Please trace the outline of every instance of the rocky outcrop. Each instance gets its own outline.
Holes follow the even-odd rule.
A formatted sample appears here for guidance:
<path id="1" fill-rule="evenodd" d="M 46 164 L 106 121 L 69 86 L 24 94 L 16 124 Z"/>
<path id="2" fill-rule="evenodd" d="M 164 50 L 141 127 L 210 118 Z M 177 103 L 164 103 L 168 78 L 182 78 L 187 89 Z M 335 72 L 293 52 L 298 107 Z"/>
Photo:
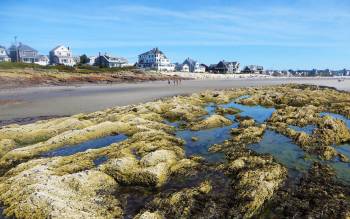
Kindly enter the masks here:
<path id="1" fill-rule="evenodd" d="M 201 121 L 192 123 L 190 125 L 190 129 L 193 130 L 198 130 L 214 128 L 231 125 L 232 123 L 232 121 L 222 116 L 218 115 L 213 115 Z"/>
<path id="2" fill-rule="evenodd" d="M 286 177 L 286 169 L 281 165 L 273 161 L 271 157 L 247 156 L 249 157 L 242 157 L 233 161 L 228 164 L 228 169 L 231 174 L 236 174 L 232 182 L 235 198 L 235 206 L 231 209 L 230 213 L 233 217 L 244 218 L 250 218 L 258 213 L 266 201 L 270 200 L 276 191 L 283 183 Z"/>
<path id="3" fill-rule="evenodd" d="M 122 211 L 119 201 L 112 196 L 118 185 L 113 178 L 102 172 L 94 170 L 88 170 L 61 176 L 56 175 L 51 169 L 59 159 L 47 160 L 34 160 L 20 165 L 9 173 L 6 178 L 1 179 L 0 189 L 1 195 L 1 201 L 7 206 L 4 213 L 8 216 L 14 216 L 18 218 L 111 218 L 121 217 Z"/>
<path id="4" fill-rule="evenodd" d="M 300 181 L 297 184 L 297 185 L 286 190 L 280 190 L 271 204 L 273 207 L 267 217 L 280 218 L 348 218 L 350 212 L 349 187 L 340 183 L 334 178 L 335 174 L 333 170 L 329 166 L 318 163 L 315 163 L 310 170 L 309 173 L 304 174 Z"/>

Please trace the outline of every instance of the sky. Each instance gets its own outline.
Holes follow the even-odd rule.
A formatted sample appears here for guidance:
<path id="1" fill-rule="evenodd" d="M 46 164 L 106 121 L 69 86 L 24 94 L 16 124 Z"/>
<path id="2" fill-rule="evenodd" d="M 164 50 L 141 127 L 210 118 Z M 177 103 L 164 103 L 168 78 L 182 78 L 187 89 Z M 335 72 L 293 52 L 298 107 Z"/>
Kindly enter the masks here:
<path id="1" fill-rule="evenodd" d="M 128 58 L 131 63 L 136 62 L 139 54 L 156 47 L 162 50 L 172 62 L 182 62 L 185 58 L 190 57 L 202 63 L 209 64 L 217 63 L 221 60 L 232 61 L 239 61 L 242 65 L 255 64 L 262 65 L 268 69 L 310 69 L 314 68 L 323 69 L 327 68 L 336 69 L 350 68 L 350 0 L 206 0 L 193 0 L 189 1 L 171 0 L 79 0 L 61 0 L 57 1 L 45 0 L 0 0 L 0 45 L 8 47 L 14 42 L 14 37 L 17 36 L 17 40 L 36 49 L 42 54 L 46 54 L 57 45 L 62 44 L 72 47 L 74 55 L 96 55 L 100 52 Z"/>

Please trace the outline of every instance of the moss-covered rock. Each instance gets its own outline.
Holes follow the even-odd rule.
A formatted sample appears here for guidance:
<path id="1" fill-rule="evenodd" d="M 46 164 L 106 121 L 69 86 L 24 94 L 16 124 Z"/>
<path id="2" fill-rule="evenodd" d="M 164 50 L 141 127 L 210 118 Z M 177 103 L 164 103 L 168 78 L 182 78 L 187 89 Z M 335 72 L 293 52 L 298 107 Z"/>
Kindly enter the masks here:
<path id="1" fill-rule="evenodd" d="M 222 116 L 218 115 L 213 115 L 201 121 L 193 123 L 190 125 L 190 129 L 193 130 L 198 130 L 214 128 L 231 125 L 232 123 L 232 121 Z"/>

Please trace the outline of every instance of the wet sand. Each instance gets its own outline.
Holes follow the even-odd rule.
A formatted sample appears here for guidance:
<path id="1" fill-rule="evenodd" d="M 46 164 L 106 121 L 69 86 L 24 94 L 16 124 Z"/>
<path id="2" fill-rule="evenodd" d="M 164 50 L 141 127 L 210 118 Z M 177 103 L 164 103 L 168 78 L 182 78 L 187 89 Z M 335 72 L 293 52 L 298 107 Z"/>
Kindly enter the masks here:
<path id="1" fill-rule="evenodd" d="M 114 106 L 118 106 L 141 103 L 169 96 L 187 94 L 200 91 L 207 89 L 218 89 L 272 85 L 290 83 L 300 83 L 311 84 L 334 87 L 340 90 L 350 91 L 350 79 L 340 82 L 336 79 L 320 78 L 273 78 L 271 79 L 245 79 L 223 80 L 192 80 L 184 81 L 178 86 L 170 85 L 165 81 L 148 82 L 132 84 L 95 85 L 51 87 L 42 87 L 22 88 L 6 90 L 0 90 L 0 121 L 10 121 L 15 119 L 28 118 L 34 118 L 52 116 L 60 116 L 76 114 L 82 112 L 91 112 Z"/>

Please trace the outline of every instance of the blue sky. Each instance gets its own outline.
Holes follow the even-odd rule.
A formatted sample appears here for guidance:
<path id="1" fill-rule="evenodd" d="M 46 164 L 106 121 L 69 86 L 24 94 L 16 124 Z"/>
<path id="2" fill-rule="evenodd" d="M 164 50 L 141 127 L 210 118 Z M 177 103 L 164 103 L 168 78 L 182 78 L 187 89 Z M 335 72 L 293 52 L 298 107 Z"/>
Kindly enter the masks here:
<path id="1" fill-rule="evenodd" d="M 218 0 L 193 0 L 189 1 L 171 0 L 164 1 L 136 0 L 132 1 L 114 0 L 79 1 L 67 0 L 54 1 L 44 0 L 0 0 L 0 45 L 8 46 L 14 41 L 13 36 L 18 36 L 18 40 L 35 48 L 42 54 L 48 54 L 49 50 L 59 44 L 69 45 L 75 54 L 82 54 L 95 55 L 100 51 L 126 57 L 132 62 L 137 61 L 137 55 L 154 47 L 158 47 L 165 52 L 172 62 L 181 62 L 189 56 L 206 64 L 217 63 L 220 59 L 241 61 L 242 65 L 253 64 L 259 64 L 269 68 L 287 69 L 320 68 L 329 68 L 333 69 L 350 68 L 350 0 Z"/>

